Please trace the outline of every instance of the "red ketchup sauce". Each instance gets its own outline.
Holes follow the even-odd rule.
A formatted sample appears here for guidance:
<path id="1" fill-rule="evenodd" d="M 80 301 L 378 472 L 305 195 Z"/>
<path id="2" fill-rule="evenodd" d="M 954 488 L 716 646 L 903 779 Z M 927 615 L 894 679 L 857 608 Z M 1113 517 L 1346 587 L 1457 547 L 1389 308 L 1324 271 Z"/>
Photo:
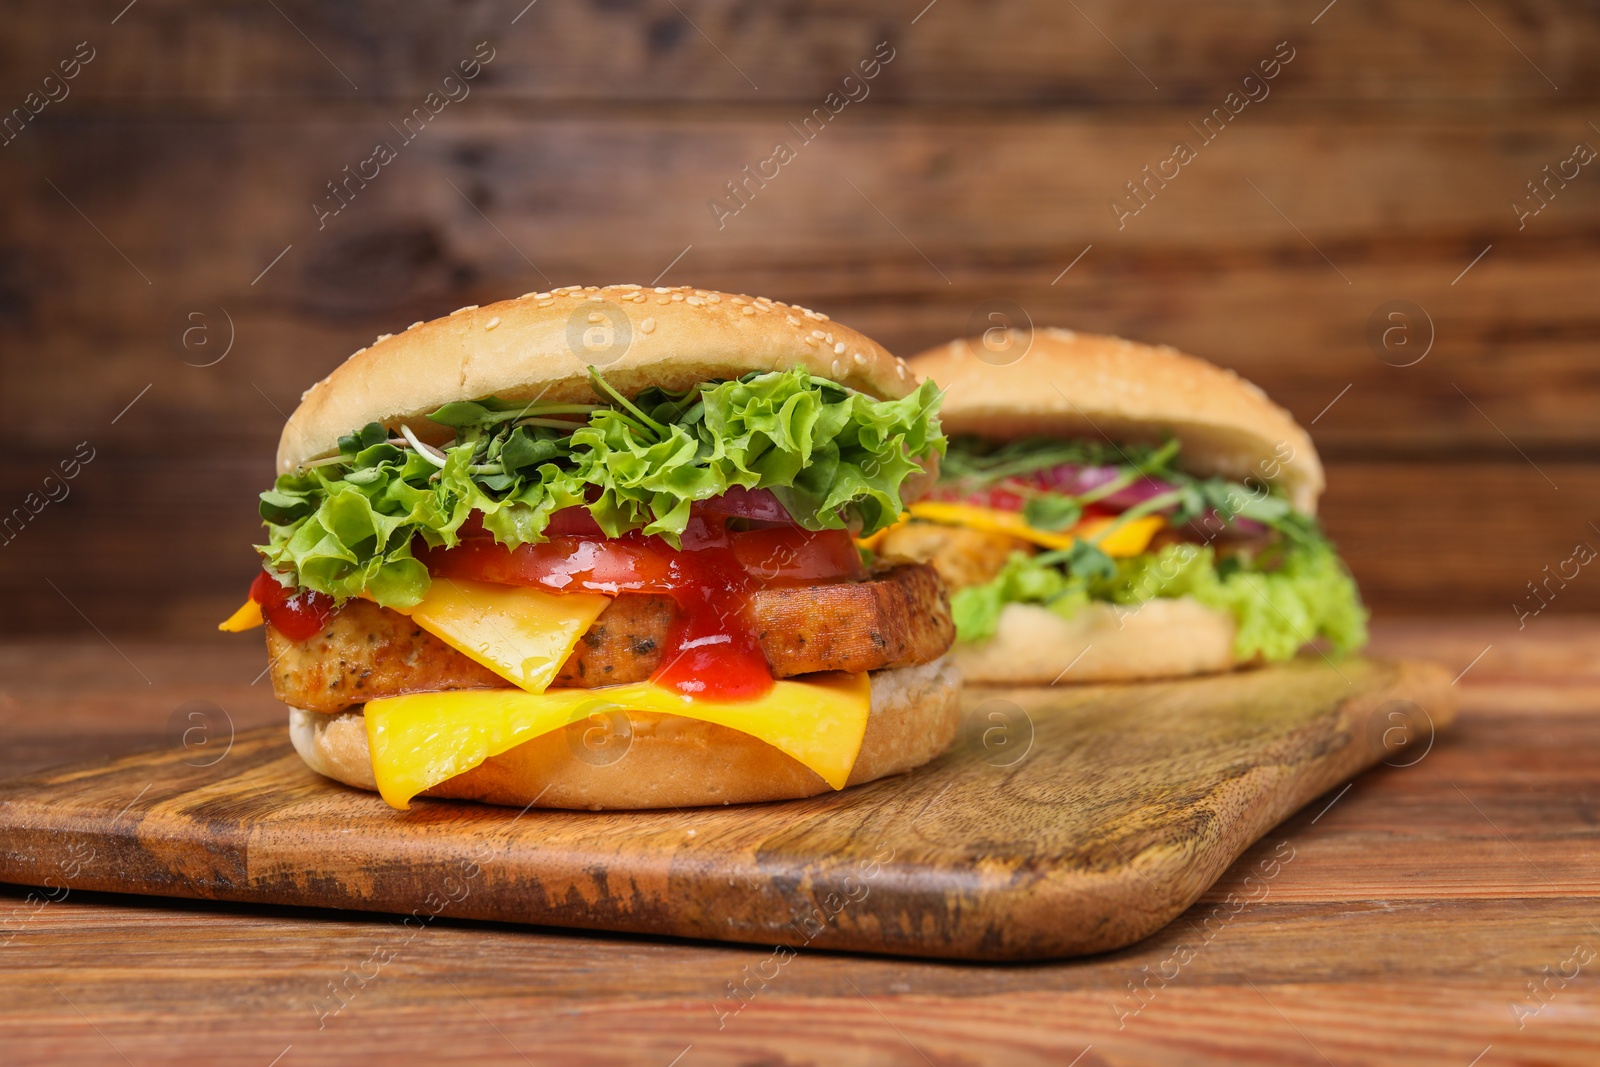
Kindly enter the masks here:
<path id="1" fill-rule="evenodd" d="M 292 591 L 285 588 L 263 570 L 250 585 L 249 598 L 259 605 L 266 620 L 277 630 L 294 641 L 303 641 L 321 630 L 335 611 L 335 603 L 332 597 L 307 589 Z"/>
<path id="2" fill-rule="evenodd" d="M 615 595 L 629 593 L 668 595 L 678 608 L 653 681 L 688 695 L 731 701 L 755 699 L 769 691 L 774 682 L 747 606 L 751 594 L 763 588 L 862 578 L 864 574 L 859 554 L 848 531 L 809 532 L 791 524 L 746 530 L 729 529 L 728 515 L 692 514 L 677 550 L 659 538 L 634 532 L 615 539 L 583 529 L 590 517 L 558 513 L 547 542 L 507 549 L 474 524 L 463 528 L 461 544 L 454 548 L 415 550 L 432 575 L 542 588 L 555 593 L 584 591 Z"/>
<path id="3" fill-rule="evenodd" d="M 686 530 L 681 549 L 673 563 L 674 578 L 670 592 L 679 610 L 667 636 L 661 664 L 652 680 L 685 694 L 728 700 L 746 700 L 760 697 L 770 690 L 774 681 L 754 627 L 747 616 L 747 601 L 758 582 L 734 554 L 724 523 L 696 520 L 690 524 L 704 529 Z"/>

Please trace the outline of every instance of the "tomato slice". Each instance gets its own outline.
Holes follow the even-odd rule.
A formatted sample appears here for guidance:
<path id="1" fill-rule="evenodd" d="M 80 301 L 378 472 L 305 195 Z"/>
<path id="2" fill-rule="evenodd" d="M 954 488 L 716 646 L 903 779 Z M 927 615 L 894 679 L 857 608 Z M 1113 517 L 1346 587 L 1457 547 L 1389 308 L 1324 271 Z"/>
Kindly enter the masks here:
<path id="1" fill-rule="evenodd" d="M 606 539 L 600 536 L 554 536 L 544 543 L 522 545 L 512 550 L 488 537 L 468 537 L 452 549 L 417 549 L 416 554 L 434 577 L 457 578 L 509 585 L 536 586 L 555 592 L 592 592 L 613 595 L 623 592 L 667 593 L 675 586 L 670 560 L 660 549 L 633 538 Z"/>
<path id="2" fill-rule="evenodd" d="M 798 527 L 775 527 L 732 533 L 729 538 L 735 558 L 750 576 L 763 585 L 808 584 L 845 580 L 860 580 L 866 576 L 860 553 L 848 530 L 811 532 Z"/>
<path id="3" fill-rule="evenodd" d="M 459 546 L 449 549 L 417 548 L 416 554 L 434 576 L 539 587 L 556 592 L 661 594 L 671 597 L 677 605 L 677 616 L 665 640 L 656 680 L 683 693 L 732 700 L 756 698 L 770 689 L 773 681 L 747 610 L 748 596 L 759 588 L 865 578 L 860 555 L 848 530 L 809 532 L 790 523 L 749 530 L 728 530 L 729 516 L 692 514 L 677 550 L 659 538 L 632 533 L 613 539 L 594 534 L 555 534 L 546 542 L 509 548 L 480 532 L 467 531 Z M 740 520 L 763 522 L 761 507 L 747 502 Z"/>
<path id="4" fill-rule="evenodd" d="M 660 538 L 629 534 L 612 540 L 599 535 L 555 535 L 545 542 L 508 548 L 485 535 L 467 535 L 455 549 L 417 549 L 416 554 L 434 576 L 546 588 L 552 592 L 641 593 L 673 594 L 709 579 L 702 565 L 711 561 L 707 553 L 730 554 L 741 573 L 739 583 L 758 587 L 862 579 L 865 575 L 861 558 L 847 530 L 813 532 L 791 526 L 729 532 L 712 520 L 692 519 L 682 539 L 683 549 L 677 551 Z"/>

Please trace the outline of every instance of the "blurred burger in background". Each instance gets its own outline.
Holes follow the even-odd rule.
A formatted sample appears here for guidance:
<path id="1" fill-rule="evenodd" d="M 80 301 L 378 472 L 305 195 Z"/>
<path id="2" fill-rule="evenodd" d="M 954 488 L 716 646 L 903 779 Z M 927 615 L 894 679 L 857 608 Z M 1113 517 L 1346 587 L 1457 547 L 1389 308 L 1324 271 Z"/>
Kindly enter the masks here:
<path id="1" fill-rule="evenodd" d="M 1366 615 L 1355 583 L 1315 518 L 1324 472 L 1308 434 L 1255 386 L 1232 373 L 1173 349 L 1056 329 L 955 341 L 912 358 L 915 372 L 937 383 L 944 395 L 941 416 L 950 441 L 937 485 L 905 518 L 870 542 L 882 561 L 931 561 L 950 588 L 958 638 L 952 657 L 971 682 L 1036 684 L 1176 677 L 1289 658 L 1309 644 L 1334 654 L 1359 648 L 1366 640 Z"/>
<path id="2" fill-rule="evenodd" d="M 633 808 L 760 801 L 812 795 L 914 768 L 945 749 L 957 729 L 957 678 L 940 670 L 955 630 L 934 568 L 915 561 L 868 570 L 855 539 L 879 534 L 933 478 L 945 446 L 936 414 L 937 391 L 869 339 L 815 312 L 769 300 L 693 288 L 567 287 L 456 313 L 377 340 L 308 391 L 282 431 L 276 485 L 260 497 L 268 535 L 249 600 L 224 629 L 265 625 L 275 695 L 291 707 L 291 739 L 310 768 L 404 807 L 420 793 L 519 806 Z"/>

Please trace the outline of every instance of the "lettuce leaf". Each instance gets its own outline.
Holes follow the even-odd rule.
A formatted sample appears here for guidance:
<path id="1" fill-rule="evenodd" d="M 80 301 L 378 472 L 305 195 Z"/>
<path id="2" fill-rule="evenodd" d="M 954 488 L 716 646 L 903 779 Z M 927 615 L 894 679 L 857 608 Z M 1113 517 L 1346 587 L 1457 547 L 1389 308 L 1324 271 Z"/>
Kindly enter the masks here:
<path id="1" fill-rule="evenodd" d="M 997 576 L 987 583 L 958 590 L 951 598 L 959 639 L 978 642 L 994 635 L 1002 608 L 1008 603 L 1039 604 L 1068 618 L 1093 601 L 1133 606 L 1154 598 L 1189 596 L 1207 606 L 1232 615 L 1238 626 L 1233 650 L 1239 659 L 1289 660 L 1304 643 L 1321 637 L 1339 654 L 1357 650 L 1367 641 L 1367 614 L 1355 584 L 1330 543 L 1320 536 L 1287 541 L 1251 559 L 1241 555 L 1218 561 L 1212 547 L 1180 543 L 1117 562 L 1115 577 L 1085 577 L 1062 567 L 1065 553 L 1013 554 Z"/>
<path id="2" fill-rule="evenodd" d="M 428 418 L 455 431 L 454 441 L 442 447 L 443 466 L 415 449 L 396 446 L 385 427 L 374 423 L 341 439 L 339 461 L 281 476 L 260 501 L 269 543 L 257 547 L 280 581 L 332 595 L 341 600 L 369 592 L 380 604 L 407 607 L 424 597 L 430 578 L 411 550 L 416 537 L 433 547 L 455 545 L 462 525 L 474 511 L 497 541 L 510 546 L 541 541 L 552 514 L 565 507 L 586 506 L 609 537 L 638 529 L 678 545 L 693 503 L 722 495 L 734 486 L 771 490 L 798 524 L 810 530 L 857 528 L 864 536 L 893 523 L 902 511 L 901 486 L 933 454 L 943 455 L 945 444 L 936 415 L 938 392 L 930 381 L 902 400 L 877 401 L 797 368 L 702 384 L 682 395 L 651 388 L 630 401 L 590 371 L 602 404 L 529 404 L 490 398 L 446 405 Z"/>

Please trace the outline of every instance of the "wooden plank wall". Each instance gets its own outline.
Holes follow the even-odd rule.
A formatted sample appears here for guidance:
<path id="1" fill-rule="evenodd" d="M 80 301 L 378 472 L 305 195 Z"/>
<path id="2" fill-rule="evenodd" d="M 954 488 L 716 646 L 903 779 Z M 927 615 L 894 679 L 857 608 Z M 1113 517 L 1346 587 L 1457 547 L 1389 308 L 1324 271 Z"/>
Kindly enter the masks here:
<path id="1" fill-rule="evenodd" d="M 563 283 L 667 280 L 771 295 L 824 310 L 907 354 L 960 333 L 988 300 L 1015 303 L 1035 321 L 1172 343 L 1244 372 L 1312 427 L 1330 469 L 1325 516 L 1378 612 L 1488 611 L 1517 626 L 1512 605 L 1586 541 L 1600 547 L 1599 163 L 1570 163 L 1579 144 L 1600 146 L 1600 8 L 1544 0 L 1147 3 L 942 0 L 763 4 L 710 0 L 465 0 L 447 5 L 291 0 L 99 0 L 46 6 L 0 2 L 0 115 L 13 114 L 0 154 L 0 374 L 8 441 L 0 471 L 0 519 L 37 492 L 60 497 L 0 540 L 0 632 L 191 632 L 237 601 L 252 570 L 253 495 L 267 483 L 278 429 L 303 388 L 377 334 L 469 304 Z M 781 140 L 794 155 L 732 215 L 707 206 Z M 1368 320 L 1397 299 L 1413 303 L 1409 349 L 1373 349 Z M 333 216 L 327 190 L 384 142 L 395 156 Z M 1546 594 L 1549 612 L 1600 609 L 1600 577 L 1585 573 Z M 1124 186 L 1168 159 L 1181 139 L 1195 157 L 1135 201 Z M 793 129 L 835 92 L 854 97 L 807 142 Z M 401 122 L 447 87 L 456 96 L 406 140 Z M 476 54 L 488 58 L 464 86 L 443 79 Z M 1230 121 L 1207 142 L 1194 129 L 1218 107 Z M 875 78 L 844 82 L 877 54 Z M 45 481 L 65 461 L 76 478 Z"/>

